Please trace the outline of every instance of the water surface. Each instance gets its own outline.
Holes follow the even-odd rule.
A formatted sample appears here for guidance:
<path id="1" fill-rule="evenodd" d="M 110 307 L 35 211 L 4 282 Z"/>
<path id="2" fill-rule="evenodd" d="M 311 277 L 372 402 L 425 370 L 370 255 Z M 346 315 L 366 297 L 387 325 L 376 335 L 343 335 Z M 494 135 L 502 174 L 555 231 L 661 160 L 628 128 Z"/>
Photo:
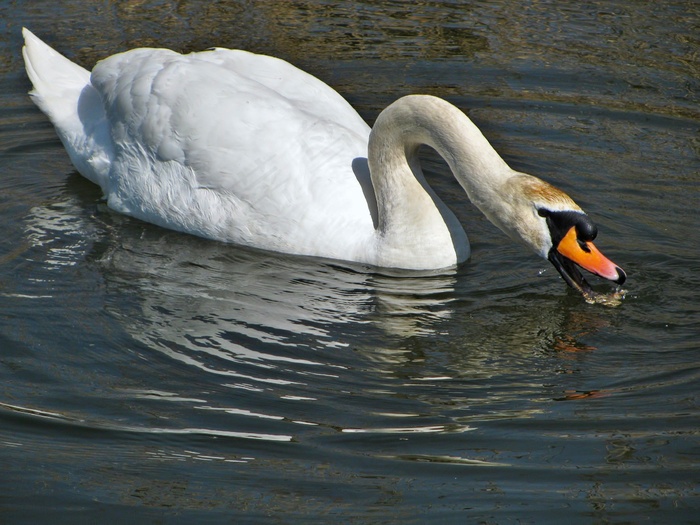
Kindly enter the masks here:
<path id="1" fill-rule="evenodd" d="M 479 2 L 177 2 L 65 2 L 0 5 L 0 223 L 0 465 L 0 516 L 11 522 L 114 522 L 132 519 L 142 523 L 266 522 L 643 523 L 693 523 L 699 509 L 699 256 L 700 108 L 698 101 L 698 8 L 687 2 L 514 3 L 496 0 Z M 468 229 L 473 249 L 471 261 L 455 270 L 425 275 L 242 249 L 171 232 L 114 214 L 101 202 L 99 190 L 76 174 L 47 120 L 29 101 L 20 50 L 23 24 L 85 68 L 112 53 L 147 44 L 188 52 L 218 45 L 277 55 L 301 66 L 341 91 L 370 123 L 385 105 L 408 92 L 442 96 L 466 111 L 513 167 L 535 174 L 567 190 L 599 225 L 598 246 L 628 272 L 627 296 L 618 309 L 587 304 L 565 286 L 552 267 L 512 243 L 472 207 L 444 164 L 427 154 L 428 179 Z M 610 287 L 592 279 L 598 291 Z"/>

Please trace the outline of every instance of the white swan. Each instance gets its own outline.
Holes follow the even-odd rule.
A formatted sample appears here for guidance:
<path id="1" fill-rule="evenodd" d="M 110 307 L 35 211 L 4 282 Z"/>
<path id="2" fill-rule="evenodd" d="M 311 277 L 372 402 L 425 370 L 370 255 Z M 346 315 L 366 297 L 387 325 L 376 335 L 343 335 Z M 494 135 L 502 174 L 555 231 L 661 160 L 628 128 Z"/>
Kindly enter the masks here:
<path id="1" fill-rule="evenodd" d="M 50 119 L 78 172 L 101 187 L 111 208 L 151 223 L 208 238 L 276 251 L 356 261 L 384 267 L 434 269 L 452 266 L 469 258 L 469 240 L 457 219 L 425 182 L 416 154 L 421 143 L 431 146 L 443 157 L 473 203 L 499 228 L 552 262 L 568 284 L 585 294 L 591 290 L 574 264 L 621 284 L 626 274 L 591 244 L 597 230 L 588 217 L 566 194 L 539 179 L 511 170 L 464 113 L 440 98 L 419 95 L 403 97 L 381 112 L 372 130 L 337 92 L 316 78 L 279 59 L 236 50 L 218 49 L 185 55 L 162 49 L 136 49 L 101 60 L 91 73 L 67 60 L 24 28 L 26 70 L 34 86 L 32 99 Z"/>

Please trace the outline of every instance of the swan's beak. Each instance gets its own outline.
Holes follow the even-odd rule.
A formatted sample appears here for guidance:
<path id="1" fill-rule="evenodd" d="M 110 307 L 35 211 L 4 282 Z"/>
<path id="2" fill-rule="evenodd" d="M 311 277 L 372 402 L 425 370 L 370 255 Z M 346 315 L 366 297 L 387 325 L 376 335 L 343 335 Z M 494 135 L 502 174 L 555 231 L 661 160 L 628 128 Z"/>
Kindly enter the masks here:
<path id="1" fill-rule="evenodd" d="M 625 272 L 602 254 L 591 241 L 582 241 L 578 239 L 576 228 L 572 226 L 556 247 L 550 250 L 548 258 L 570 286 L 585 295 L 591 292 L 591 288 L 581 273 L 576 267 L 577 265 L 594 274 L 622 285 L 626 279 Z"/>

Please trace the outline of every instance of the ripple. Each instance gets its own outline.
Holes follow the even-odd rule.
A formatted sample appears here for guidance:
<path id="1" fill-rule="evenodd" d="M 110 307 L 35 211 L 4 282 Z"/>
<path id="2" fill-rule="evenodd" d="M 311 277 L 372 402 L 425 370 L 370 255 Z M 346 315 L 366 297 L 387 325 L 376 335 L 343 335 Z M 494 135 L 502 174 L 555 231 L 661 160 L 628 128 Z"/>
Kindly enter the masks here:
<path id="1" fill-rule="evenodd" d="M 428 433 L 441 433 L 445 432 L 456 433 L 461 433 L 476 430 L 476 428 L 464 425 L 459 425 L 451 424 L 449 425 L 435 425 L 420 427 L 397 427 L 375 428 L 344 428 L 340 431 L 344 433 L 363 434 L 404 434 L 417 433 L 421 434 Z"/>
<path id="2" fill-rule="evenodd" d="M 474 459 L 454 456 L 438 456 L 413 454 L 411 455 L 386 456 L 387 459 L 396 459 L 406 461 L 413 461 L 423 463 L 427 463 L 448 464 L 464 466 L 493 467 L 508 467 L 512 466 L 511 464 Z"/>
<path id="3" fill-rule="evenodd" d="M 70 417 L 60 413 L 47 411 L 33 408 L 25 407 L 4 403 L 0 403 L 0 408 L 21 414 L 39 418 L 44 418 L 69 422 L 81 422 L 81 420 Z"/>
<path id="4" fill-rule="evenodd" d="M 124 427 L 118 427 L 114 429 L 124 432 L 158 434 L 167 436 L 184 435 L 222 437 L 242 439 L 282 442 L 287 442 L 292 441 L 293 436 L 287 435 L 265 434 L 261 433 L 243 432 L 198 428 L 180 428 L 176 429 L 158 428 Z"/>

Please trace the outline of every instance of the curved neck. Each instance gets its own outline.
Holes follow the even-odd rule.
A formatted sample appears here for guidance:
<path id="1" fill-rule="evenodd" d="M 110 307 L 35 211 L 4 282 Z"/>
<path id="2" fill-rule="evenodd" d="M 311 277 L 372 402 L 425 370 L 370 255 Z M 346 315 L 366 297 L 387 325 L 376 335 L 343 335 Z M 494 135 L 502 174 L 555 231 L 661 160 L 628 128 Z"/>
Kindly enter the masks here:
<path id="1" fill-rule="evenodd" d="M 426 184 L 416 155 L 420 145 L 425 144 L 436 150 L 445 160 L 472 202 L 491 220 L 493 215 L 490 205 L 498 200 L 495 195 L 513 172 L 464 113 L 443 99 L 425 95 L 410 95 L 402 98 L 386 108 L 379 116 L 370 135 L 368 156 L 369 166 L 378 206 L 378 229 L 388 243 L 404 243 L 411 238 L 415 238 L 416 248 L 437 250 L 446 242 L 456 249 L 461 234 L 468 254 L 468 241 L 456 218 Z M 458 263 L 461 256 L 457 253 Z"/>

